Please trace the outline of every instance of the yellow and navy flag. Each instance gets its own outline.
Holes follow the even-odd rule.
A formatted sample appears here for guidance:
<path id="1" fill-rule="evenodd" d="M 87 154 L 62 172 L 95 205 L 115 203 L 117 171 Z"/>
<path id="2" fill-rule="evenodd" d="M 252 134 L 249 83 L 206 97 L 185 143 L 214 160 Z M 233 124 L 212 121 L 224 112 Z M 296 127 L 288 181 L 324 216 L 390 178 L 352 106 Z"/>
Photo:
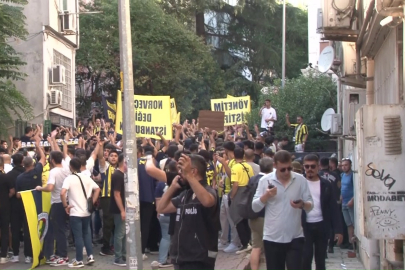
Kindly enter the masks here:
<path id="1" fill-rule="evenodd" d="M 45 264 L 46 260 L 42 253 L 43 242 L 49 226 L 49 214 L 51 206 L 51 192 L 42 192 L 35 190 L 29 190 L 20 192 L 22 199 L 27 219 L 32 246 L 33 254 L 33 263 L 31 269 L 32 269 L 42 264 Z"/>

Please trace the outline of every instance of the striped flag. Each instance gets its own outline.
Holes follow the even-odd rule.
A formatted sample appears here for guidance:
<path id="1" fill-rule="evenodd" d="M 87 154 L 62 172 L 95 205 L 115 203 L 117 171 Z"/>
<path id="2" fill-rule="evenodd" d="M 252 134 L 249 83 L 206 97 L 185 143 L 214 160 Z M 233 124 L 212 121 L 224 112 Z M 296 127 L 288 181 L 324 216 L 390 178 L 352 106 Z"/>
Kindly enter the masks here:
<path id="1" fill-rule="evenodd" d="M 48 230 L 49 222 L 49 214 L 51 206 L 51 192 L 42 192 L 35 190 L 29 190 L 20 192 L 22 199 L 27 219 L 32 246 L 33 254 L 33 263 L 31 269 L 32 269 L 42 264 L 45 264 L 46 260 L 44 256 L 42 251 L 43 243 L 45 236 Z"/>

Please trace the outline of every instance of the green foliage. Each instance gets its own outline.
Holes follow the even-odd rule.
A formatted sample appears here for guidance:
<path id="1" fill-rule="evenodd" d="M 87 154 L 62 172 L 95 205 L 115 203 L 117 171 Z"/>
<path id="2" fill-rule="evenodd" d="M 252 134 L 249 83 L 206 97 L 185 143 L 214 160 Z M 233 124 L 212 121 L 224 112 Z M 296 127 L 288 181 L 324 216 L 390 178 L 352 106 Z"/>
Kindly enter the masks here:
<path id="1" fill-rule="evenodd" d="M 18 90 L 12 82 L 11 80 L 20 80 L 24 79 L 25 75 L 19 71 L 19 67 L 25 64 L 20 58 L 18 54 L 10 44 L 16 39 L 25 39 L 27 32 L 25 29 L 25 18 L 23 14 L 23 7 L 21 6 L 28 2 L 24 0 L 0 0 L 0 86 L 0 115 L 2 115 L 0 122 L 0 133 L 4 133 L 7 129 L 8 125 L 16 118 L 30 118 L 32 115 L 32 109 L 30 104 L 24 96 Z"/>
<path id="2" fill-rule="evenodd" d="M 285 117 L 288 112 L 291 123 L 296 123 L 296 116 L 303 116 L 305 124 L 308 126 L 310 139 L 321 139 L 326 137 L 323 134 L 315 129 L 321 129 L 320 123 L 323 113 L 327 108 L 334 108 L 336 111 L 336 101 L 337 88 L 335 82 L 328 76 L 313 74 L 307 76 L 302 76 L 287 81 L 283 90 L 280 86 L 280 81 L 276 82 L 276 86 L 278 90 L 266 95 L 261 96 L 258 104 L 252 104 L 252 110 L 248 117 L 250 128 L 253 128 L 254 124 L 260 124 L 260 119 L 258 113 L 262 105 L 266 99 L 272 100 L 272 105 L 276 110 L 278 119 L 275 125 L 275 132 L 278 137 L 287 136 L 292 139 L 293 134 L 293 130 L 289 128 L 286 123 Z"/>
<path id="3" fill-rule="evenodd" d="M 176 98 L 177 106 L 181 109 L 182 115 L 191 116 L 196 116 L 200 108 L 208 106 L 210 98 L 222 97 L 226 95 L 224 82 L 222 78 L 223 73 L 212 57 L 209 47 L 203 44 L 200 39 L 172 16 L 166 14 L 154 1 L 143 1 L 131 0 L 131 26 L 132 34 L 135 93 L 145 95 L 169 95 Z M 89 72 L 83 72 L 82 76 L 84 80 L 89 80 L 94 84 L 97 91 L 103 90 L 113 93 L 113 88 L 119 88 L 119 43 L 118 20 L 118 5 L 116 1 L 96 0 L 93 5 L 83 6 L 90 11 L 103 11 L 99 14 L 81 16 L 80 28 L 81 36 L 81 48 L 78 52 L 77 59 L 77 65 L 86 67 Z"/>

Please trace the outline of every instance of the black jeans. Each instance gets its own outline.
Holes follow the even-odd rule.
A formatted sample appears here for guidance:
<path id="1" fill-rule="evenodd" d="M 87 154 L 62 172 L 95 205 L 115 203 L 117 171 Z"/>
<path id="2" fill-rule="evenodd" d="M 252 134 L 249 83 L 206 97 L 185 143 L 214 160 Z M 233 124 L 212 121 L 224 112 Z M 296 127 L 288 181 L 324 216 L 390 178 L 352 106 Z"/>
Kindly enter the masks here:
<path id="1" fill-rule="evenodd" d="M 14 256 L 19 256 L 19 252 L 20 244 L 22 233 L 24 217 L 25 214 L 24 209 L 22 205 L 22 201 L 20 199 L 20 202 L 12 202 L 11 207 L 11 218 L 10 223 L 11 227 L 12 247 Z"/>
<path id="2" fill-rule="evenodd" d="M 103 225 L 102 223 L 103 229 L 103 242 L 102 251 L 106 251 L 111 249 L 110 240 L 111 242 L 111 236 L 113 232 L 114 228 L 114 223 L 113 214 L 110 213 L 110 197 L 102 197 L 100 200 L 100 206 L 103 212 L 103 219 L 102 217 Z"/>
<path id="3" fill-rule="evenodd" d="M 47 233 L 44 240 L 43 248 L 45 257 L 48 259 L 54 254 L 60 257 L 66 258 L 68 256 L 67 247 L 67 235 L 66 237 L 68 216 L 66 213 L 62 203 L 55 203 L 51 205 L 50 214 L 50 222 Z M 56 240 L 56 252 L 54 252 L 55 242 Z"/>
<path id="4" fill-rule="evenodd" d="M 140 213 L 141 237 L 142 247 L 141 245 L 142 250 L 142 254 L 145 254 L 145 250 L 147 246 L 152 218 L 154 211 L 154 207 L 153 203 L 145 202 L 140 202 Z"/>
<path id="5" fill-rule="evenodd" d="M 212 262 L 190 262 L 182 263 L 178 265 L 174 265 L 174 269 L 177 270 L 214 270 L 215 266 L 215 259 L 211 259 Z"/>
<path id="6" fill-rule="evenodd" d="M 312 270 L 312 262 L 315 252 L 315 260 L 316 270 L 326 270 L 325 260 L 326 256 L 327 243 L 329 236 L 330 231 L 329 227 L 325 225 L 323 221 L 319 222 L 313 223 L 306 223 L 304 231 L 305 238 L 304 253 L 302 261 L 302 270 Z"/>
<path id="7" fill-rule="evenodd" d="M 25 213 L 24 214 L 23 226 L 24 240 L 24 256 L 27 257 L 33 257 L 33 253 L 30 234 L 28 223 L 27 220 Z"/>
<path id="8" fill-rule="evenodd" d="M 289 243 L 280 243 L 263 240 L 266 262 L 267 270 L 284 270 L 287 265 L 287 270 L 295 270 L 302 269 L 301 266 L 303 249 L 305 240 L 303 237 L 294 239 Z"/>
<path id="9" fill-rule="evenodd" d="M 1 248 L 0 257 L 5 258 L 7 257 L 7 253 L 9 244 L 9 235 L 10 215 L 10 209 L 9 205 L 7 205 L 2 208 L 0 208 L 0 221 L 1 241 Z"/>
<path id="10" fill-rule="evenodd" d="M 242 246 L 245 247 L 247 246 L 250 240 L 251 235 L 251 231 L 249 226 L 248 219 L 243 219 L 243 220 L 239 222 L 236 226 L 237 231 L 241 242 Z"/>

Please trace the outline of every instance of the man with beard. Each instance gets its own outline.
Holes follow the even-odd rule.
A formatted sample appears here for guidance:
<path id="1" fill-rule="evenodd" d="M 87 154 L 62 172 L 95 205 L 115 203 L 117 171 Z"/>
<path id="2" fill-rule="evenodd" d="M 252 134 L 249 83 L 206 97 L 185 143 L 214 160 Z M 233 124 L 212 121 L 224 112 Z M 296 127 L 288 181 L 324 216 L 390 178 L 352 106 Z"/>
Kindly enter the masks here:
<path id="1" fill-rule="evenodd" d="M 178 166 L 181 176 L 177 176 L 170 187 L 162 197 L 157 207 L 158 213 L 177 213 L 174 234 L 172 240 L 171 251 L 172 261 L 175 265 L 175 269 L 214 269 L 218 249 L 217 246 L 219 227 L 219 208 L 217 202 L 217 194 L 215 190 L 207 184 L 205 179 L 206 163 L 203 157 L 196 155 L 182 155 L 179 161 Z M 185 190 L 178 196 L 174 198 L 174 194 L 181 188 L 181 184 L 185 186 Z"/>
<path id="2" fill-rule="evenodd" d="M 315 262 L 317 270 L 325 270 L 326 268 L 325 261 L 327 244 L 332 225 L 332 231 L 336 234 L 333 240 L 337 240 L 337 244 L 340 245 L 343 239 L 341 224 L 337 202 L 335 196 L 335 192 L 331 182 L 325 178 L 321 178 L 318 174 L 319 173 L 318 156 L 311 154 L 304 157 L 304 167 L 309 188 L 314 204 L 312 211 L 307 213 L 303 210 L 302 215 L 302 225 L 304 230 L 305 240 L 302 268 L 300 269 L 311 269 L 313 256 L 315 252 Z"/>

